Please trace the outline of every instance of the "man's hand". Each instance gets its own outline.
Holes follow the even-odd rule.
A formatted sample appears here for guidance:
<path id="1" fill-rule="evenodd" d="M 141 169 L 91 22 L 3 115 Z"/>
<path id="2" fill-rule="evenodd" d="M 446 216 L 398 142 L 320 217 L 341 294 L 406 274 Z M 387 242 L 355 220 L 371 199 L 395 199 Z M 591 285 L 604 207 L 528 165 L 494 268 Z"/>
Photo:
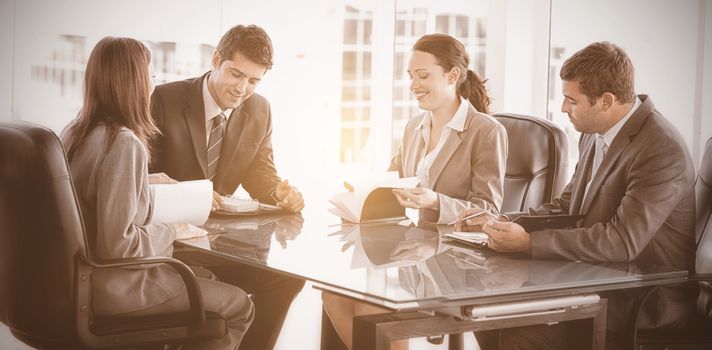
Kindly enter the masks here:
<path id="1" fill-rule="evenodd" d="M 477 232 L 482 231 L 482 226 L 486 223 L 490 221 L 504 221 L 503 218 L 488 212 L 483 213 L 482 209 L 478 208 L 469 208 L 462 211 L 455 222 L 455 231 L 468 231 L 472 232 L 475 231 Z M 467 218 L 473 215 L 479 213 L 483 214 L 471 218 Z"/>
<path id="2" fill-rule="evenodd" d="M 304 207 L 304 203 L 302 195 L 297 189 L 297 188 L 289 185 L 288 180 L 284 180 L 277 185 L 275 192 L 275 196 L 277 201 L 276 205 L 283 208 L 295 213 L 301 212 Z"/>
<path id="3" fill-rule="evenodd" d="M 222 204 L 223 204 L 223 201 L 221 197 L 217 192 L 213 191 L 213 198 L 211 211 L 215 211 L 220 209 Z"/>
<path id="4" fill-rule="evenodd" d="M 301 232 L 303 226 L 304 220 L 301 215 L 291 215 L 284 218 L 280 218 L 275 224 L 274 233 L 275 231 L 275 237 L 278 242 L 283 249 L 287 247 L 287 240 L 294 240 Z"/>
<path id="5" fill-rule="evenodd" d="M 171 178 L 167 175 L 165 173 L 161 172 L 162 173 L 153 173 L 148 175 L 149 184 L 174 184 L 179 182 Z"/>
<path id="6" fill-rule="evenodd" d="M 523 227 L 518 224 L 511 222 L 489 221 L 483 225 L 482 229 L 489 237 L 487 244 L 490 249 L 501 252 L 531 252 L 531 238 L 528 232 L 525 231 Z"/>
<path id="7" fill-rule="evenodd" d="M 401 206 L 408 208 L 421 209 L 428 209 L 439 210 L 439 199 L 437 193 L 427 188 L 417 187 L 415 188 L 406 188 L 394 189 L 392 190 Z"/>

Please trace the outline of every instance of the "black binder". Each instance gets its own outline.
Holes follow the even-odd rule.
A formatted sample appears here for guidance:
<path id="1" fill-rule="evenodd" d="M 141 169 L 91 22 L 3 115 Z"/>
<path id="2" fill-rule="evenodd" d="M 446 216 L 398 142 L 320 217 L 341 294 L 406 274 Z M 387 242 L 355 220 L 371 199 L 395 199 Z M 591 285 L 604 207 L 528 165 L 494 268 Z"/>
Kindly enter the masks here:
<path id="1" fill-rule="evenodd" d="M 582 215 L 567 215 L 564 214 L 560 215 L 536 215 L 532 216 L 528 215 L 519 216 L 512 221 L 520 225 L 528 232 L 529 232 L 547 229 L 565 229 L 578 227 L 578 221 L 585 217 Z"/>

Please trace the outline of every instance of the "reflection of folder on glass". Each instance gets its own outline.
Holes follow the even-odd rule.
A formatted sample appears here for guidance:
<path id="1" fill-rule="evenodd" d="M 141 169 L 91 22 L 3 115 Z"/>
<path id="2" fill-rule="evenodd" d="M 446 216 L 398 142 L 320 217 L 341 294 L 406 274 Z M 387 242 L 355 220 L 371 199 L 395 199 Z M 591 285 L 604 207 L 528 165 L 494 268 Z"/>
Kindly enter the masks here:
<path id="1" fill-rule="evenodd" d="M 533 216 L 519 216 L 512 221 L 520 225 L 528 232 L 530 232 L 547 229 L 565 229 L 577 227 L 579 220 L 583 218 L 583 215 L 537 215 Z"/>
<path id="2" fill-rule="evenodd" d="M 417 186 L 419 180 L 415 177 L 389 179 L 379 184 L 374 184 L 355 187 L 354 191 L 336 194 L 330 199 L 330 203 L 334 205 L 329 211 L 348 221 L 356 223 L 363 223 L 393 220 L 401 220 L 406 218 L 405 214 L 405 210 L 398 201 L 392 191 L 393 188 L 411 188 Z"/>

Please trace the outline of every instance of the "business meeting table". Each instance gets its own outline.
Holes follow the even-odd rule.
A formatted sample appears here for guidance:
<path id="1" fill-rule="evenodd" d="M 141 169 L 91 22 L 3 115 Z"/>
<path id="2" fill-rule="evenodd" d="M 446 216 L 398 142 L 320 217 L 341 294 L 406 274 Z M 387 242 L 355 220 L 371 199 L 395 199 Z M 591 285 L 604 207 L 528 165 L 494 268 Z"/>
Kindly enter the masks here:
<path id="1" fill-rule="evenodd" d="M 199 250 L 206 266 L 231 262 L 250 265 L 305 279 L 320 289 L 391 309 L 391 313 L 356 317 L 354 325 L 354 349 L 388 349 L 389 341 L 414 337 L 431 336 L 589 318 L 592 322 L 592 347 L 599 350 L 605 348 L 606 300 L 596 294 L 604 291 L 683 282 L 688 271 L 651 266 L 642 267 L 631 264 L 595 264 L 560 260 L 556 261 L 534 260 L 524 257 L 504 254 L 448 241 L 444 236 L 453 226 L 417 224 L 418 219 L 356 225 L 347 223 L 329 212 L 325 205 L 306 206 L 302 214 L 277 214 L 234 216 L 212 215 L 205 226 L 211 233 L 205 237 L 184 240 L 176 242 L 176 252 Z"/>

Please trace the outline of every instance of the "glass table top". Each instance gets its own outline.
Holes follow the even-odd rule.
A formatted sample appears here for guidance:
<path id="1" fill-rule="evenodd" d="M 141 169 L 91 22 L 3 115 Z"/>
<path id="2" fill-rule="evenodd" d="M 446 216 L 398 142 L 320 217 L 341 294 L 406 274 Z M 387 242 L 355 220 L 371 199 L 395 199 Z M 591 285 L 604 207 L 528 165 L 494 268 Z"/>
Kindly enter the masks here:
<path id="1" fill-rule="evenodd" d="M 205 225 L 211 233 L 205 237 L 178 241 L 177 251 L 196 248 L 207 258 L 204 265 L 223 264 L 229 260 L 253 265 L 304 278 L 324 289 L 331 290 L 396 309 L 413 309 L 433 307 L 446 303 L 498 299 L 544 293 L 572 293 L 584 291 L 591 292 L 650 284 L 678 282 L 686 278 L 688 272 L 660 267 L 641 267 L 634 264 L 597 264 L 560 260 L 533 260 L 526 257 L 497 253 L 486 248 L 480 249 L 450 241 L 442 235 L 453 230 L 452 226 L 417 224 L 417 214 L 408 212 L 412 220 L 357 225 L 342 223 L 341 219 L 321 208 L 307 207 L 302 214 L 276 214 L 255 216 L 211 217 Z"/>

